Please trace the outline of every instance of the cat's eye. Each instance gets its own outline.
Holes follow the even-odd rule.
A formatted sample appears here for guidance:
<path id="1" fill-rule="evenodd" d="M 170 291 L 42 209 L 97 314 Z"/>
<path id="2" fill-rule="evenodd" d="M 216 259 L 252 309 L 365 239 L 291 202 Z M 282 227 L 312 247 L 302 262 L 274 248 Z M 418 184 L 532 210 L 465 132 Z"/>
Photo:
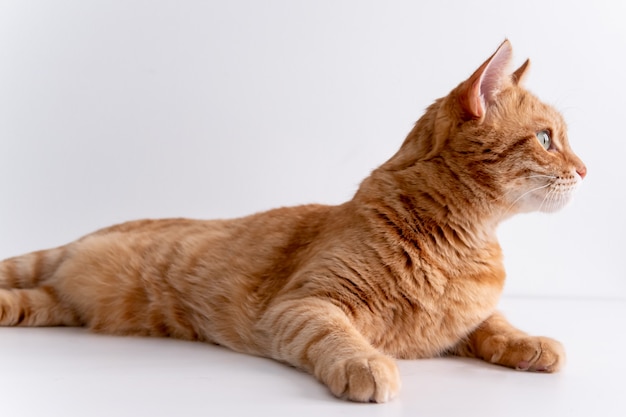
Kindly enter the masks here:
<path id="1" fill-rule="evenodd" d="M 550 132 L 546 130 L 543 130 L 536 133 L 536 136 L 542 146 L 547 150 L 551 147 L 551 141 Z"/>

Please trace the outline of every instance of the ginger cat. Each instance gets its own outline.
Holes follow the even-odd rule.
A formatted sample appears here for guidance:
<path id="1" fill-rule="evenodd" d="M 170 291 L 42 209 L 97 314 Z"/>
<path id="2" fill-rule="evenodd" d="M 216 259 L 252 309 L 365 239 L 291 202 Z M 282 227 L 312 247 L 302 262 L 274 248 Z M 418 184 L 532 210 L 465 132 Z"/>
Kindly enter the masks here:
<path id="1" fill-rule="evenodd" d="M 506 278 L 496 234 L 498 223 L 514 214 L 533 210 L 554 211 L 566 204 L 587 170 L 570 148 L 562 115 L 520 87 L 529 61 L 512 74 L 507 70 L 513 52 L 507 40 L 474 73 L 447 96 L 434 102 L 409 134 L 398 152 L 363 181 L 352 200 L 338 206 L 311 205 L 277 209 L 233 220 L 200 220 L 178 219 L 133 221 L 101 230 L 61 247 L 10 258 L 0 263 L 0 324 L 7 326 L 86 326 L 96 332 L 125 335 L 166 336 L 219 344 L 241 352 L 273 358 L 309 372 L 329 387 L 333 395 L 356 401 L 385 402 L 397 395 L 401 384 L 394 358 L 425 358 L 448 354 L 472 357 L 520 370 L 554 372 L 562 366 L 565 357 L 561 344 L 551 338 L 530 336 L 512 326 L 495 309 Z"/>

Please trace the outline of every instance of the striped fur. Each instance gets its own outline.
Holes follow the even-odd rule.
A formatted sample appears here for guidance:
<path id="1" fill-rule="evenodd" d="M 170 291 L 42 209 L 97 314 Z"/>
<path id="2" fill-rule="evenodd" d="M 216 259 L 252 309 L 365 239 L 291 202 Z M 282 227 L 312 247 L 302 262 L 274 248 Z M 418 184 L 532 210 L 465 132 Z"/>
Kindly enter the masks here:
<path id="1" fill-rule="evenodd" d="M 561 345 L 552 339 L 531 337 L 511 326 L 495 309 L 506 277 L 495 232 L 498 223 L 515 213 L 532 210 L 554 211 L 566 203 L 587 169 L 571 151 L 561 115 L 519 86 L 529 62 L 511 75 L 506 68 L 512 51 L 507 41 L 466 81 L 429 107 L 396 154 L 364 180 L 353 199 L 339 206 L 311 205 L 277 209 L 239 219 L 210 221 L 181 219 L 135 221 L 103 229 L 62 247 L 11 258 L 0 263 L 0 324 L 8 326 L 86 326 L 101 333 L 173 337 L 217 343 L 238 351 L 275 358 L 312 373 L 337 396 L 357 401 L 387 401 L 397 394 L 401 383 L 393 358 L 424 358 L 452 353 L 524 370 L 556 372 L 565 359 Z M 544 130 L 551 133 L 554 146 L 546 151 L 537 139 L 536 132 Z"/>

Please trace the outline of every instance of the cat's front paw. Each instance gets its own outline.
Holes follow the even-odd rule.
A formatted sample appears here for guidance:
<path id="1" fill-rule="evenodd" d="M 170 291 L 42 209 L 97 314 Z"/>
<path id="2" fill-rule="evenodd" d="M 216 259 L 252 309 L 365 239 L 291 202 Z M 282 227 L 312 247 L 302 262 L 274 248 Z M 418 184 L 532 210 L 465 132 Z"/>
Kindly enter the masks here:
<path id="1" fill-rule="evenodd" d="M 488 360 L 491 362 L 524 371 L 547 372 L 549 373 L 558 371 L 565 362 L 565 352 L 561 343 L 551 338 L 530 336 L 513 337 L 507 336 L 497 335 L 491 337 L 484 342 L 490 346 L 486 347 L 494 354 Z"/>
<path id="2" fill-rule="evenodd" d="M 361 402 L 373 402 L 382 403 L 390 400 L 398 394 L 401 385 L 397 366 L 394 360 L 384 355 L 379 355 L 371 357 L 358 357 L 336 362 L 323 378 L 333 394 L 338 397 Z"/>

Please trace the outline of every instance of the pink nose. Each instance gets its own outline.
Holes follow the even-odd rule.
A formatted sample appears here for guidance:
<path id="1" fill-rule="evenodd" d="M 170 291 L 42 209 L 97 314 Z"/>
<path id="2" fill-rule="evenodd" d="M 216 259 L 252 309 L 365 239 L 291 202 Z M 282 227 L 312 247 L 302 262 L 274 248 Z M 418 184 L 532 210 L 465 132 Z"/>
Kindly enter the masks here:
<path id="1" fill-rule="evenodd" d="M 580 166 L 576 168 L 576 171 L 583 180 L 587 174 L 587 169 L 585 165 L 580 165 Z"/>

